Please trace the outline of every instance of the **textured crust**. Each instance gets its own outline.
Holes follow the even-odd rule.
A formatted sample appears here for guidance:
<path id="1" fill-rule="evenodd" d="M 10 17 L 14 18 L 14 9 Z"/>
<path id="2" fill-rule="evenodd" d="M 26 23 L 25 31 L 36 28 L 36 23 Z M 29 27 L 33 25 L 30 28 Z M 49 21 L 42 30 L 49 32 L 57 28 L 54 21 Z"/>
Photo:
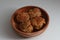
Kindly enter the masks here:
<path id="1" fill-rule="evenodd" d="M 36 8 L 32 9 L 30 9 L 28 14 L 29 14 L 31 18 L 38 16 L 41 16 L 41 13 L 40 9 Z"/>
<path id="2" fill-rule="evenodd" d="M 19 22 L 23 22 L 29 20 L 29 16 L 28 13 L 24 13 L 26 12 L 22 13 L 18 13 L 16 17 L 16 20 Z"/>
<path id="3" fill-rule="evenodd" d="M 29 25 L 29 26 L 23 29 L 22 26 L 20 29 L 24 32 L 32 32 L 33 30 L 33 29 L 32 25 Z"/>
<path id="4" fill-rule="evenodd" d="M 43 27 L 44 24 L 46 24 L 45 21 L 45 19 L 41 17 L 36 17 L 32 19 L 31 22 L 35 29 L 39 30 L 39 29 Z"/>

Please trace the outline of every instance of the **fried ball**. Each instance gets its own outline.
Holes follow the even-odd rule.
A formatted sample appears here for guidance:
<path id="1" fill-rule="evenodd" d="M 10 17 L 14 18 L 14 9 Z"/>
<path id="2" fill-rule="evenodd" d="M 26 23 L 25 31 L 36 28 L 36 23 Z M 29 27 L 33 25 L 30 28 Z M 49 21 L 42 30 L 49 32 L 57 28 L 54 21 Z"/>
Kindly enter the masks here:
<path id="1" fill-rule="evenodd" d="M 33 28 L 30 22 L 30 19 L 29 21 L 25 22 L 27 21 L 24 22 L 19 25 L 19 29 L 24 32 L 32 32 Z"/>
<path id="2" fill-rule="evenodd" d="M 32 9 L 30 9 L 28 14 L 29 14 L 31 18 L 38 16 L 41 16 L 41 13 L 40 9 L 36 8 Z"/>
<path id="3" fill-rule="evenodd" d="M 16 20 L 19 22 L 23 22 L 29 20 L 29 16 L 28 13 L 24 13 L 26 12 L 22 13 L 18 13 L 16 17 Z"/>
<path id="4" fill-rule="evenodd" d="M 40 30 L 38 29 L 42 28 L 43 24 L 45 24 L 46 23 L 44 18 L 40 17 L 35 17 L 35 18 L 31 20 L 31 22 L 35 29 Z"/>
<path id="5" fill-rule="evenodd" d="M 21 31 L 29 33 L 33 31 L 33 29 L 32 25 L 30 25 L 26 27 L 25 25 L 24 29 L 21 25 L 20 29 Z"/>
<path id="6" fill-rule="evenodd" d="M 24 22 L 20 22 L 19 27 L 20 25 L 22 29 L 23 27 L 23 29 L 29 27 L 27 26 L 31 25 L 30 20 Z"/>

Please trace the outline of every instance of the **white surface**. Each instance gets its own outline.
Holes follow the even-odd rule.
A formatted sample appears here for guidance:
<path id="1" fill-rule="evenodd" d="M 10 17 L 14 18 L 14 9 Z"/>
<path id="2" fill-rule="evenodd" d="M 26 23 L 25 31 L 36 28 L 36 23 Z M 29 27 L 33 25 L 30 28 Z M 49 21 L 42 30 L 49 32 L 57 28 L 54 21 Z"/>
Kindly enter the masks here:
<path id="1" fill-rule="evenodd" d="M 0 0 L 0 40 L 9 40 L 7 39 L 12 40 L 60 40 L 60 0 Z M 18 36 L 12 28 L 10 24 L 10 20 L 11 16 L 15 11 L 17 9 L 23 6 L 29 6 L 27 5 L 32 5 L 41 7 L 47 11 L 49 15 L 50 19 L 49 25 L 46 31 L 42 34 L 38 36 L 30 38 L 21 38 L 19 35 Z"/>

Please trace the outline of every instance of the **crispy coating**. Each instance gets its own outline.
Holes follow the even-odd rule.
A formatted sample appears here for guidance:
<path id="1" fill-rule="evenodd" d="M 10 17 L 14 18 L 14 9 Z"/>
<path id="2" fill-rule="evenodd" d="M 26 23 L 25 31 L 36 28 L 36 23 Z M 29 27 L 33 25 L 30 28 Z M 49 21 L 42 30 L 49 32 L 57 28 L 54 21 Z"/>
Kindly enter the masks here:
<path id="1" fill-rule="evenodd" d="M 22 22 L 18 25 L 22 27 L 21 28 L 25 29 L 26 28 L 30 25 L 31 25 L 30 20 L 28 21 Z"/>
<path id="2" fill-rule="evenodd" d="M 42 28 L 43 24 L 45 24 L 46 23 L 44 18 L 40 17 L 35 17 L 35 18 L 31 20 L 31 22 L 35 29 L 40 30 L 38 29 Z"/>
<path id="3" fill-rule="evenodd" d="M 28 13 L 24 13 L 26 12 L 17 14 L 16 19 L 18 22 L 23 22 L 29 20 L 29 16 Z"/>
<path id="4" fill-rule="evenodd" d="M 19 29 L 24 32 L 32 32 L 33 30 L 33 28 L 30 22 L 30 20 L 28 21 L 26 23 L 26 21 L 22 23 L 19 25 Z"/>
<path id="5" fill-rule="evenodd" d="M 27 26 L 26 28 L 26 25 L 23 29 L 21 25 L 21 27 L 19 27 L 21 31 L 22 30 L 24 32 L 28 32 L 29 33 L 33 31 L 33 29 L 32 25 Z"/>
<path id="6" fill-rule="evenodd" d="M 37 16 L 41 16 L 41 12 L 40 9 L 36 8 L 32 9 L 30 9 L 29 12 L 30 17 L 32 18 Z"/>

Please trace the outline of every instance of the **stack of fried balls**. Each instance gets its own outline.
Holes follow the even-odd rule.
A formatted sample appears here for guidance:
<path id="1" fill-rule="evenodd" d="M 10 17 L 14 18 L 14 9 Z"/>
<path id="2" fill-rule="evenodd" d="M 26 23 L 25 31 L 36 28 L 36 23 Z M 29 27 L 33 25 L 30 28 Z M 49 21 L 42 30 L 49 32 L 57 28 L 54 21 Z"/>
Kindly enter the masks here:
<path id="1" fill-rule="evenodd" d="M 30 33 L 34 31 L 35 30 L 39 30 L 44 26 L 42 25 L 46 24 L 45 20 L 42 16 L 41 10 L 38 8 L 32 8 L 30 9 L 26 12 L 19 13 L 17 14 L 15 19 L 18 25 L 18 27 L 17 25 L 18 29 L 24 32 Z"/>

